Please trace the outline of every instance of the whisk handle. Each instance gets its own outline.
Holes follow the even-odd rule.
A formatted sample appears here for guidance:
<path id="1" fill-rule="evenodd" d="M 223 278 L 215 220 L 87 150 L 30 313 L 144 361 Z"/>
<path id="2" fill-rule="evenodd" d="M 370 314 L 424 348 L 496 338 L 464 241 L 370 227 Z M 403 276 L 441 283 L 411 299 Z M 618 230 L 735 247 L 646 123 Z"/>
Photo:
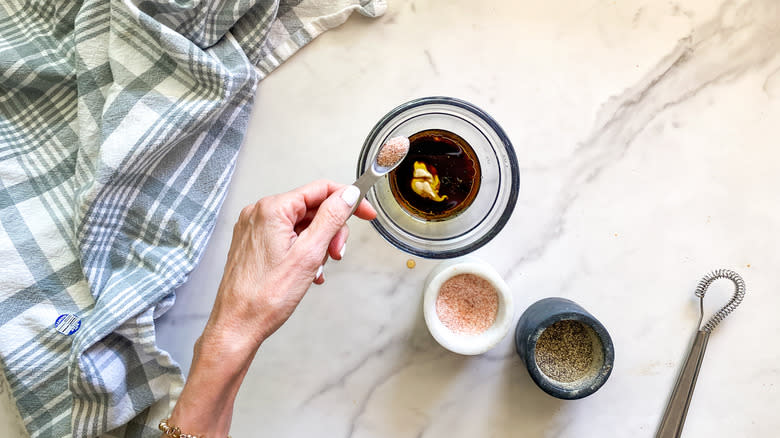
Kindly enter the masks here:
<path id="1" fill-rule="evenodd" d="M 696 334 L 690 351 L 676 383 L 655 438 L 678 438 L 681 436 L 684 424 L 708 341 L 710 333 L 699 329 Z"/>

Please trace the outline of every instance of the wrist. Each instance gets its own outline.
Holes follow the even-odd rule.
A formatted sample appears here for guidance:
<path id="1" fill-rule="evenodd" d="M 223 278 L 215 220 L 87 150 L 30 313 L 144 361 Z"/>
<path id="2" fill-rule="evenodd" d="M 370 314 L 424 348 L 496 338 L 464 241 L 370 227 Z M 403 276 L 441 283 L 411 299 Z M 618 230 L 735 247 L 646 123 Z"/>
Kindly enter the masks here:
<path id="1" fill-rule="evenodd" d="M 267 330 L 263 329 L 262 312 L 258 309 L 252 309 L 244 303 L 234 302 L 229 298 L 218 296 L 203 333 L 196 344 L 196 350 L 201 345 L 213 354 L 225 354 L 232 358 L 237 357 L 253 356 L 261 344 L 267 337 Z"/>
<path id="2" fill-rule="evenodd" d="M 246 281 L 227 281 L 223 278 L 207 324 L 207 330 L 203 334 L 217 334 L 223 338 L 227 338 L 238 348 L 256 351 L 265 340 L 278 329 L 295 306 L 287 296 L 289 290 L 294 290 L 295 286 L 290 284 L 290 276 L 284 276 L 274 275 L 273 278 L 266 278 L 262 281 L 253 282 L 251 287 L 247 286 Z"/>
<path id="3" fill-rule="evenodd" d="M 209 321 L 200 337 L 196 341 L 193 353 L 193 360 L 191 368 L 202 367 L 212 368 L 217 367 L 227 370 L 235 370 L 247 367 L 252 361 L 263 339 L 252 335 L 246 331 L 242 332 L 236 329 L 223 327 L 213 324 Z"/>
<path id="4" fill-rule="evenodd" d="M 227 436 L 230 426 L 235 398 L 257 350 L 247 343 L 236 342 L 234 336 L 227 336 L 222 330 L 211 330 L 208 323 L 204 332 L 195 344 L 193 360 L 186 383 L 170 417 L 170 423 L 193 435 L 221 437 Z"/>

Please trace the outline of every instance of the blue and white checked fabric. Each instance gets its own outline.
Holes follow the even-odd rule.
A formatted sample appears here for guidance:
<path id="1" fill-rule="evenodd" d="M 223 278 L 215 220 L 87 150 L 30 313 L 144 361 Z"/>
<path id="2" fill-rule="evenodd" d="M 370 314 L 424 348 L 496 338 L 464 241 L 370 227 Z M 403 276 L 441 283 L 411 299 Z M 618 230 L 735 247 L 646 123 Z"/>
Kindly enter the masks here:
<path id="1" fill-rule="evenodd" d="M 159 436 L 154 425 L 168 414 L 184 382 L 178 365 L 155 345 L 155 320 L 173 304 L 175 291 L 198 261 L 214 225 L 243 137 L 258 81 L 319 34 L 344 22 L 353 10 L 370 17 L 384 13 L 385 0 L 224 0 L 219 2 L 114 0 L 5 0 L 0 3 L 0 361 L 26 427 L 32 437 Z"/>

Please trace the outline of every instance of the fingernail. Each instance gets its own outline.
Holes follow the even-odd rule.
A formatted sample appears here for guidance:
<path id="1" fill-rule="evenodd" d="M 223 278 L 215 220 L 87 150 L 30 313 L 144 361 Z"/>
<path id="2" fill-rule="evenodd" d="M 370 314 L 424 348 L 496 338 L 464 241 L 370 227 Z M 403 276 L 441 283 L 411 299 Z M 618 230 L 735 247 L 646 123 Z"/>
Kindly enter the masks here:
<path id="1" fill-rule="evenodd" d="M 319 279 L 323 274 L 324 269 L 324 265 L 320 265 L 315 275 L 315 280 Z"/>
<path id="2" fill-rule="evenodd" d="M 360 195 L 360 191 L 355 185 L 350 185 L 342 193 L 341 197 L 348 206 L 353 207 Z"/>
<path id="3" fill-rule="evenodd" d="M 345 253 L 346 245 L 346 241 L 342 246 L 339 253 L 340 259 L 340 260 L 343 259 Z"/>

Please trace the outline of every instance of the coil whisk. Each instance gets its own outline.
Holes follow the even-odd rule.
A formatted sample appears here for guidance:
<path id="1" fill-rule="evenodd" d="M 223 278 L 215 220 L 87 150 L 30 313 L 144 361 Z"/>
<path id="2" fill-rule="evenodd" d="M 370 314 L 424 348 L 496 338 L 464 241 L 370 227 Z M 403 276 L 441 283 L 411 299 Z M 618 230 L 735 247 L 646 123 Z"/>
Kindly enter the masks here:
<path id="1" fill-rule="evenodd" d="M 725 269 L 720 269 L 711 272 L 704 276 L 699 283 L 695 293 L 700 299 L 700 319 L 692 345 L 681 371 L 656 434 L 656 438 L 680 438 L 691 401 L 696 382 L 709 338 L 713 329 L 735 309 L 743 300 L 745 293 L 745 284 L 740 275 L 733 271 Z M 730 279 L 735 285 L 735 291 L 729 302 L 711 317 L 704 326 L 701 325 L 704 315 L 703 300 L 707 290 L 713 281 L 720 278 Z"/>
<path id="2" fill-rule="evenodd" d="M 710 333 L 724 319 L 740 304 L 744 297 L 745 293 L 745 283 L 741 276 L 732 270 L 724 269 L 719 269 L 709 273 L 702 278 L 696 289 L 695 295 L 701 299 L 701 318 L 703 318 L 703 299 L 709 286 L 716 280 L 722 278 L 731 280 L 735 285 L 735 290 L 733 295 L 729 302 L 724 306 L 709 319 L 700 330 Z"/>

